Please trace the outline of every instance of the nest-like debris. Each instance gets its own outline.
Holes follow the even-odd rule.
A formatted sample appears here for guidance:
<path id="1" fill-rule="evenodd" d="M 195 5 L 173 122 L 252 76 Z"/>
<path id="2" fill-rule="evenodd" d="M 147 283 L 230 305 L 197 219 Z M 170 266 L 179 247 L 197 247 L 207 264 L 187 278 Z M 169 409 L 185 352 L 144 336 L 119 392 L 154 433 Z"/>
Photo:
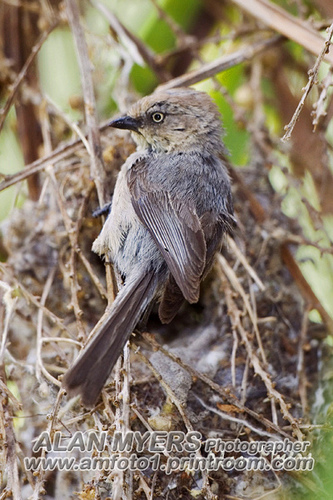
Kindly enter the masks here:
<path id="1" fill-rule="evenodd" d="M 153 310 L 145 334 L 133 336 L 131 354 L 127 353 L 123 370 L 118 365 L 95 410 L 87 413 L 76 399 L 68 401 L 62 392 L 54 408 L 61 377 L 78 353 L 74 340 L 83 341 L 104 312 L 106 291 L 104 264 L 89 250 L 103 222 L 91 216 L 98 204 L 90 177 L 88 160 L 82 148 L 47 169 L 43 198 L 38 204 L 30 202 L 15 211 L 3 228 L 4 243 L 8 253 L 7 263 L 2 269 L 16 296 L 10 323 L 8 377 L 19 394 L 25 420 L 20 421 L 22 455 L 30 456 L 29 442 L 46 430 L 59 431 L 68 436 L 76 431 L 107 430 L 111 437 L 117 429 L 124 433 L 130 429 L 143 433 L 150 430 L 201 432 L 203 442 L 212 437 L 234 440 L 302 439 L 299 421 L 303 417 L 302 394 L 304 384 L 314 383 L 316 378 L 316 347 L 303 352 L 305 333 L 314 325 L 305 320 L 306 307 L 298 287 L 284 263 L 284 253 L 291 252 L 286 243 L 288 234 L 301 234 L 297 223 L 281 214 L 281 200 L 270 186 L 267 168 L 258 161 L 242 171 L 231 171 L 238 228 L 233 239 L 226 239 L 222 254 L 217 257 L 213 270 L 203 284 L 199 303 L 193 306 L 185 305 L 171 324 L 162 326 Z M 274 472 L 257 473 L 240 471 L 233 475 L 223 470 L 204 472 L 181 471 L 169 476 L 164 471 L 148 469 L 140 472 L 91 471 L 88 477 L 103 499 L 110 494 L 120 475 L 131 476 L 135 498 L 145 498 L 141 489 L 153 487 L 156 497 L 178 498 L 188 490 L 197 491 L 198 496 L 228 491 L 236 495 L 268 492 L 280 484 Z M 102 136 L 103 153 L 107 168 L 107 191 L 111 194 L 119 167 L 134 147 L 128 135 L 113 131 Z M 47 488 L 66 488 L 67 494 L 79 488 L 76 472 L 56 470 L 51 473 L 39 472 L 36 479 L 42 483 L 47 478 Z M 161 464 L 169 458 L 161 454 Z M 29 483 L 37 480 L 28 474 Z M 185 455 L 172 451 L 170 456 Z M 107 448 L 101 456 L 111 454 Z M 104 482 L 110 475 L 114 481 Z"/>

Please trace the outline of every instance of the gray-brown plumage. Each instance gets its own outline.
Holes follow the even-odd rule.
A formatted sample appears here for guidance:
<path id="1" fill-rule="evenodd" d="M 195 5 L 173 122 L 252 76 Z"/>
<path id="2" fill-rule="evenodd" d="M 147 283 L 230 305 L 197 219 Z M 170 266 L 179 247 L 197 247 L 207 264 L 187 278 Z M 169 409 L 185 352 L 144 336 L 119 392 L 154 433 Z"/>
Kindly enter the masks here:
<path id="1" fill-rule="evenodd" d="M 182 88 L 153 94 L 142 99 L 131 108 L 128 115 L 110 122 L 110 126 L 131 130 L 138 147 L 136 152 L 130 156 L 120 171 L 114 193 L 111 211 L 100 234 L 93 245 L 93 250 L 101 255 L 108 254 L 124 283 L 111 307 L 109 317 L 64 377 L 64 386 L 71 393 L 80 393 L 85 407 L 95 403 L 113 367 L 132 331 L 153 300 L 160 300 L 159 315 L 162 322 L 167 323 L 173 319 L 184 299 L 193 304 L 198 300 L 200 283 L 211 267 L 215 253 L 220 250 L 224 233 L 231 230 L 234 224 L 233 209 L 229 178 L 227 173 L 219 112 L 208 95 L 191 89 Z"/>

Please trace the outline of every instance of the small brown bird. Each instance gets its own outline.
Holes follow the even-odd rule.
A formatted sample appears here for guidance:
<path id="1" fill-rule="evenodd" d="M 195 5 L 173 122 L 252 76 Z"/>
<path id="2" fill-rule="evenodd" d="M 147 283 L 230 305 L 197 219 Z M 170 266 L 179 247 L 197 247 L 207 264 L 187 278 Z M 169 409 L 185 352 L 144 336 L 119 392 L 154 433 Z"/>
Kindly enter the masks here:
<path id="1" fill-rule="evenodd" d="M 220 117 L 217 107 L 207 94 L 186 87 L 152 94 L 133 105 L 128 114 L 111 122 L 112 127 L 131 130 L 137 145 L 137 151 L 129 157 L 119 173 L 115 189 L 110 213 L 98 237 L 93 244 L 93 250 L 100 255 L 108 254 L 123 284 L 110 310 L 108 318 L 93 338 L 84 348 L 77 360 L 64 376 L 64 386 L 70 394 L 80 393 L 85 406 L 90 407 L 95 403 L 108 377 L 126 342 L 149 306 L 155 300 L 159 301 L 159 318 L 164 323 L 169 323 L 174 317 L 185 299 L 192 304 L 198 301 L 200 283 L 212 266 L 214 255 L 221 249 L 223 233 L 232 231 L 235 222 L 229 177 L 227 172 Z"/>

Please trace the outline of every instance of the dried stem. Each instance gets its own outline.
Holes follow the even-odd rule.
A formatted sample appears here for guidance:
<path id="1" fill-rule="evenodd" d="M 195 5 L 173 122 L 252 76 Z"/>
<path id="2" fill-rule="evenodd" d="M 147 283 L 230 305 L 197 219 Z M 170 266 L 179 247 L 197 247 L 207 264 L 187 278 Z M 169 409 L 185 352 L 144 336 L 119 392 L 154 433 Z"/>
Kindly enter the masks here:
<path id="1" fill-rule="evenodd" d="M 318 74 L 321 63 L 325 60 L 329 51 L 331 43 L 331 39 L 333 35 L 333 22 L 328 31 L 328 35 L 314 65 L 312 69 L 308 71 L 309 78 L 308 82 L 304 90 L 301 100 L 300 100 L 291 120 L 284 128 L 286 132 L 282 138 L 283 142 L 289 140 L 301 112 L 304 106 L 306 100 L 312 88 L 317 82 Z M 333 64 L 333 54 L 329 63 Z"/>
<path id="2" fill-rule="evenodd" d="M 288 434 L 284 433 L 280 428 L 264 417 L 244 405 L 228 390 L 217 384 L 204 374 L 199 372 L 169 351 L 157 343 L 153 336 L 147 333 L 141 333 L 142 336 L 154 350 L 159 350 L 173 361 L 177 363 L 189 373 L 195 380 L 199 379 L 207 385 L 214 391 L 221 396 L 241 412 L 245 412 L 270 430 L 274 430 L 278 434 L 290 438 Z"/>
<path id="3" fill-rule="evenodd" d="M 260 376 L 266 387 L 269 398 L 272 398 L 279 403 L 283 417 L 290 422 L 294 433 L 298 440 L 303 440 L 303 435 L 299 428 L 298 422 L 295 419 L 289 412 L 289 405 L 286 404 L 282 396 L 275 388 L 270 376 L 263 368 L 250 343 L 247 332 L 245 330 L 242 324 L 241 318 L 241 314 L 234 301 L 231 290 L 226 279 L 230 279 L 228 275 L 224 274 L 225 268 L 221 266 L 220 271 L 221 269 L 220 277 L 225 294 L 228 307 L 228 311 L 234 328 L 236 328 L 245 346 L 253 368 L 255 373 Z"/>
<path id="4" fill-rule="evenodd" d="M 236 4 L 251 15 L 255 17 L 269 27 L 275 30 L 289 39 L 294 41 L 302 46 L 312 53 L 317 56 L 321 50 L 323 40 L 320 34 L 308 23 L 290 14 L 284 9 L 270 1 L 266 0 L 231 0 Z M 322 58 L 333 65 L 333 54 L 329 54 L 326 50 Z"/>
<path id="5" fill-rule="evenodd" d="M 189 86 L 209 78 L 219 73 L 244 62 L 251 60 L 257 55 L 281 42 L 283 38 L 279 36 L 273 36 L 273 37 L 255 42 L 227 56 L 223 56 L 214 60 L 213 62 L 203 64 L 199 69 L 173 79 L 159 86 L 157 90 L 164 90 L 184 86 Z"/>

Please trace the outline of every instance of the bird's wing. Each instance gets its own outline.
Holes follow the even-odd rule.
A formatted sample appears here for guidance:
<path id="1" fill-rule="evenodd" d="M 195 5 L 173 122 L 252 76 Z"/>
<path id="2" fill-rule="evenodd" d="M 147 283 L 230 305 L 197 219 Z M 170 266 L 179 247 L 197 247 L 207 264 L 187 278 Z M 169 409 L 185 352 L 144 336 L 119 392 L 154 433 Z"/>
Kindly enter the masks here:
<path id="1" fill-rule="evenodd" d="M 155 186 L 147 186 L 145 170 L 145 159 L 140 159 L 128 172 L 128 184 L 132 199 L 132 205 L 139 219 L 148 230 L 155 241 L 184 297 L 188 302 L 193 303 L 198 300 L 200 283 L 206 262 L 206 243 L 200 221 L 190 200 L 181 200 L 167 191 L 161 191 Z"/>

